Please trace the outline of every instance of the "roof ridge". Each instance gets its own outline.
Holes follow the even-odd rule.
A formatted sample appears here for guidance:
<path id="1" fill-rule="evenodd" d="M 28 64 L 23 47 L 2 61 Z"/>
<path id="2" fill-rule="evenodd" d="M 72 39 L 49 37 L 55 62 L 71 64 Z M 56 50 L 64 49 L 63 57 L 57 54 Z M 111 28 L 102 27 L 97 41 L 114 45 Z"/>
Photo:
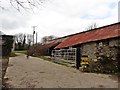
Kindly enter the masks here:
<path id="1" fill-rule="evenodd" d="M 109 25 L 103 26 L 96 28 L 84 31 L 73 34 L 72 34 L 65 36 L 54 39 L 52 40 L 56 40 L 59 39 L 64 38 L 75 35 L 88 32 L 96 30 L 101 30 L 101 28 L 103 28 L 111 26 L 118 24 L 120 24 L 120 22 L 116 22 L 118 23 L 114 23 Z"/>

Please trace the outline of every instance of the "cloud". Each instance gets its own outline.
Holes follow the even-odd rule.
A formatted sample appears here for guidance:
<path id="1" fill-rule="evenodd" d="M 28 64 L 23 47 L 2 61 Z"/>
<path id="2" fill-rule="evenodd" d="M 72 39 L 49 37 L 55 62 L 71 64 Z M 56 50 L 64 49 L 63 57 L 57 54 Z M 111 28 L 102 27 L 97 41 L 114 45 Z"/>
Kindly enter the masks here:
<path id="1" fill-rule="evenodd" d="M 38 15 L 33 16 L 32 23 L 33 25 L 33 23 L 39 26 L 40 28 L 40 33 L 43 33 L 40 35 L 48 35 L 52 34 L 62 36 L 79 32 L 84 31 L 86 27 L 92 23 L 96 22 L 97 24 L 98 22 L 98 26 L 101 26 L 114 23 L 117 22 L 117 0 L 116 1 L 116 2 L 112 0 L 97 0 L 94 2 L 92 2 L 88 0 L 57 0 L 53 0 L 53 2 L 48 5 L 43 11 L 40 11 Z M 40 18 L 39 19 L 39 20 L 36 19 Z M 90 4 L 87 4 L 88 3 Z"/>
<path id="2" fill-rule="evenodd" d="M 120 2 L 119 0 L 118 11 L 118 20 L 120 23 Z"/>
<path id="3" fill-rule="evenodd" d="M 92 23 L 96 22 L 99 25 L 97 26 L 102 26 L 114 23 L 118 21 L 118 10 L 117 12 L 118 7 L 117 2 L 118 4 L 118 0 L 93 0 L 95 1 L 87 0 L 49 0 L 51 1 L 44 4 L 45 7 L 39 10 L 35 10 L 37 11 L 33 14 L 21 15 L 20 14 L 11 12 L 12 13 L 5 13 L 5 15 L 4 19 L 2 19 L 4 27 L 4 28 L 7 32 L 5 33 L 9 33 L 13 34 L 16 33 L 20 31 L 26 33 L 32 33 L 32 26 L 37 26 L 36 31 L 37 31 L 39 36 L 38 37 L 40 38 L 44 36 L 50 35 L 63 36 L 80 32 L 85 30 L 85 28 L 89 26 Z M 0 18 L 1 20 L 1 16 L 0 14 Z"/>
<path id="4" fill-rule="evenodd" d="M 87 11 L 92 10 L 93 10 L 93 9 L 102 13 L 103 8 L 104 8 L 108 10 L 107 8 L 109 8 L 109 6 L 112 6 L 117 4 L 118 2 L 118 0 L 97 0 L 93 1 L 87 0 L 53 0 L 53 3 L 52 4 L 48 6 L 49 10 L 53 10 L 59 13 L 63 14 L 67 16 L 74 16 L 74 17 L 76 16 L 80 17 L 78 16 L 83 16 Z M 101 6 L 102 10 L 101 10 L 97 10 L 100 9 Z"/>
<path id="5" fill-rule="evenodd" d="M 3 10 L 1 15 L 0 13 L 0 23 L 2 27 L 3 32 L 4 31 L 9 31 L 10 29 L 12 33 L 12 30 L 15 30 L 16 28 L 16 30 L 22 27 L 26 27 L 27 25 L 27 23 L 30 19 L 29 15 L 24 15 L 20 13 L 12 8 L 10 9 L 12 10 Z M 14 12 L 12 12 L 13 9 Z"/>

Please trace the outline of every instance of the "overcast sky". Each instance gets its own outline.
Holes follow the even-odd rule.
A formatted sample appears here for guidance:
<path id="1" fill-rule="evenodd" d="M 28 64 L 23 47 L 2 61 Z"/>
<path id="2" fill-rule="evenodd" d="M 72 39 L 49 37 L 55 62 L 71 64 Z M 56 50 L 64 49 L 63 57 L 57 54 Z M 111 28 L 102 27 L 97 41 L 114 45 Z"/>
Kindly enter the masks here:
<path id="1" fill-rule="evenodd" d="M 120 0 L 47 0 L 41 5 L 39 9 L 34 9 L 34 13 L 24 12 L 23 10 L 22 14 L 20 13 L 12 7 L 10 5 L 7 1 L 9 0 L 2 0 L 5 2 L 1 2 L 6 6 L 10 8 L 6 10 L 1 10 L 2 14 L 0 14 L 0 16 L 1 30 L 6 34 L 13 35 L 17 33 L 27 33 L 32 34 L 33 30 L 32 31 L 32 26 L 37 26 L 36 30 L 38 33 L 38 37 L 39 37 L 38 41 L 40 41 L 41 37 L 51 35 L 59 36 L 59 37 L 68 35 L 76 33 L 83 31 L 85 31 L 88 26 L 95 22 L 97 23 L 98 27 L 99 27 L 111 24 L 118 22 L 118 1 Z"/>

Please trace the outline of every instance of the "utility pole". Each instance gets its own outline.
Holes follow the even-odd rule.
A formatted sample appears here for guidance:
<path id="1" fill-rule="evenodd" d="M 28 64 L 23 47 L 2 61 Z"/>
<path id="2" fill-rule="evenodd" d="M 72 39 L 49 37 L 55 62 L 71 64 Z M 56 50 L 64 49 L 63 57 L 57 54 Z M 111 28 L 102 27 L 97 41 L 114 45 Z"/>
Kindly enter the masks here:
<path id="1" fill-rule="evenodd" d="M 37 43 L 37 39 L 38 33 L 36 31 L 36 45 Z"/>
<path id="2" fill-rule="evenodd" d="M 33 46 L 34 44 L 34 40 L 35 28 L 38 26 L 32 26 L 33 30 Z"/>

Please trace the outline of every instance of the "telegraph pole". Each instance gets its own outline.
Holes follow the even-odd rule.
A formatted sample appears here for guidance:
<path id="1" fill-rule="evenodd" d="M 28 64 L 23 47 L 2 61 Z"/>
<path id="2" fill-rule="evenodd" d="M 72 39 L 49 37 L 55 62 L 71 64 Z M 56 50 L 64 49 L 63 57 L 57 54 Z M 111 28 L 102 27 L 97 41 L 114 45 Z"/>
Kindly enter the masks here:
<path id="1" fill-rule="evenodd" d="M 38 33 L 36 31 L 36 45 L 37 43 L 37 39 Z"/>
<path id="2" fill-rule="evenodd" d="M 34 44 L 34 40 L 35 28 L 38 26 L 32 26 L 33 30 L 33 46 Z"/>

